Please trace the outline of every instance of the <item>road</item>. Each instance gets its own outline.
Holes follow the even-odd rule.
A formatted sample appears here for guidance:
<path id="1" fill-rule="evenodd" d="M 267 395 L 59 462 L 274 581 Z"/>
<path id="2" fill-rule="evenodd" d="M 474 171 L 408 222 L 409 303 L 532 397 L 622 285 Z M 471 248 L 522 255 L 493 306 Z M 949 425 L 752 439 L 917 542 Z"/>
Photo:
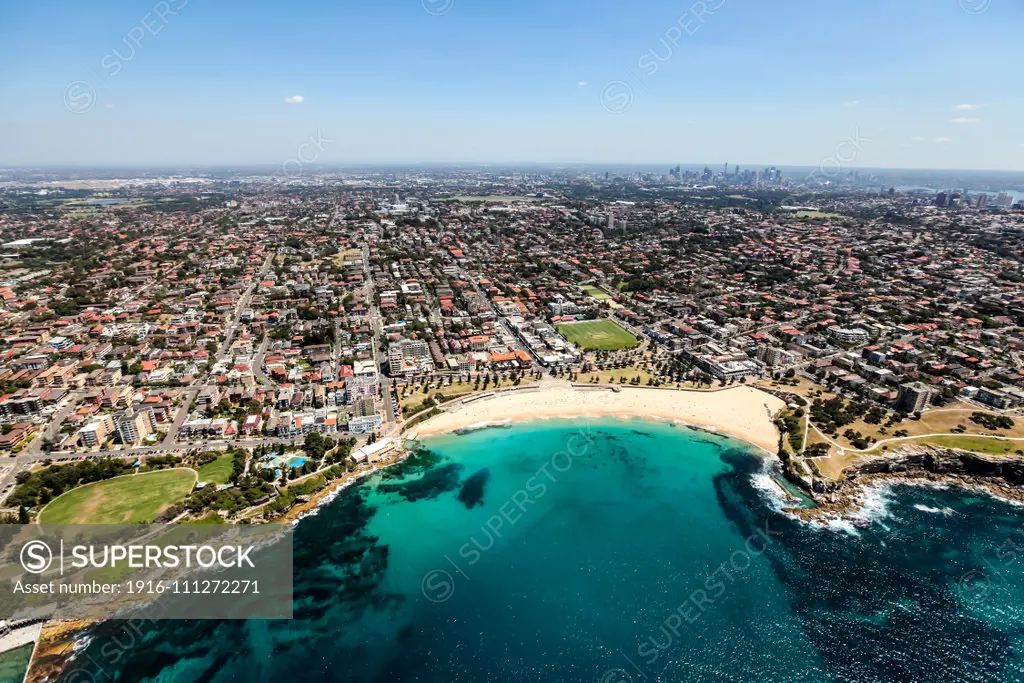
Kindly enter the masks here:
<path id="1" fill-rule="evenodd" d="M 264 373 L 265 358 L 271 341 L 269 334 L 265 334 L 263 339 L 255 355 L 252 367 L 253 374 L 258 383 L 272 387 L 278 387 L 277 383 Z"/>
<path id="2" fill-rule="evenodd" d="M 387 418 L 385 429 L 396 423 L 396 417 L 390 384 L 387 382 L 387 377 L 383 375 L 384 359 L 378 346 L 378 338 L 383 335 L 381 315 L 375 299 L 375 286 L 370 265 L 369 250 L 369 245 L 364 243 L 362 249 L 364 264 L 364 275 L 370 315 L 372 356 L 376 365 L 379 383 L 385 407 Z"/>
<path id="3" fill-rule="evenodd" d="M 173 420 L 163 441 L 166 443 L 175 443 L 179 431 L 189 412 L 197 396 L 206 387 L 198 386 L 187 389 L 185 393 L 186 395 Z"/>
<path id="4" fill-rule="evenodd" d="M 487 303 L 488 310 L 496 316 L 497 320 L 501 321 L 507 331 L 512 338 L 515 349 L 523 351 L 529 355 L 531 359 L 530 367 L 522 367 L 523 372 L 532 371 L 536 369 L 545 367 L 534 349 L 523 343 L 517 336 L 508 317 L 500 315 L 494 308 L 493 304 L 489 296 L 482 291 L 477 282 L 477 278 L 473 277 L 466 269 L 459 267 L 460 277 L 471 284 L 480 301 Z"/>
<path id="5" fill-rule="evenodd" d="M 60 427 L 66 418 L 79 407 L 80 402 L 84 396 L 84 392 L 75 390 L 69 392 L 62 407 L 51 415 L 46 427 L 39 433 L 25 451 L 32 453 L 39 453 L 46 438 L 52 443 L 56 444 L 60 436 Z"/>
<path id="6" fill-rule="evenodd" d="M 272 254 L 267 256 L 260 271 L 256 274 L 251 283 L 240 298 L 233 312 L 232 317 L 227 329 L 224 341 L 216 355 L 216 362 L 221 362 L 228 356 L 234 335 L 241 325 L 240 318 L 241 313 L 250 303 L 252 296 L 265 274 L 269 271 L 274 255 Z"/>
<path id="7" fill-rule="evenodd" d="M 299 437 L 287 438 L 265 437 L 259 439 L 207 441 L 163 443 L 150 446 L 139 446 L 122 449 L 108 449 L 84 452 L 71 452 L 57 451 L 46 453 L 30 454 L 24 453 L 20 455 L 15 463 L 5 463 L 16 465 L 1 484 L 5 487 L 8 478 L 12 479 L 18 469 L 23 469 L 22 465 L 29 465 L 45 460 L 77 460 L 81 458 L 131 457 L 142 458 L 165 454 L 176 451 L 196 450 L 222 450 L 234 447 L 254 448 L 262 445 L 299 444 L 304 440 Z"/>

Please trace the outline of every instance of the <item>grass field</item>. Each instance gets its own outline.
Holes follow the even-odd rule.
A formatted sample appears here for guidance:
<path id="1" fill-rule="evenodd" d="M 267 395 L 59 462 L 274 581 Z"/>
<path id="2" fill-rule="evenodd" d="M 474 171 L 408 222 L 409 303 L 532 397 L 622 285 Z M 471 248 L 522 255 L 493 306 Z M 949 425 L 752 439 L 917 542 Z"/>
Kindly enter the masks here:
<path id="1" fill-rule="evenodd" d="M 198 480 L 216 484 L 226 484 L 228 481 L 233 471 L 233 457 L 230 455 L 221 455 L 214 460 L 200 467 L 198 471 Z"/>
<path id="2" fill-rule="evenodd" d="M 871 425 L 859 419 L 839 430 L 840 436 L 836 441 L 845 447 L 852 448 L 851 442 L 842 435 L 849 428 L 880 440 L 892 438 L 897 429 L 907 431 L 909 437 L 947 433 L 960 424 L 967 428 L 963 436 L 984 434 L 1011 437 L 1024 437 L 1024 421 L 1018 419 L 1013 429 L 989 430 L 969 419 L 973 412 L 988 412 L 970 407 L 962 408 L 957 404 L 946 408 L 929 410 L 923 413 L 921 420 L 905 419 L 889 428 L 886 435 L 879 431 L 880 425 Z"/>
<path id="3" fill-rule="evenodd" d="M 201 525 L 214 524 L 226 524 L 225 520 L 215 512 L 212 512 L 199 519 L 192 520 L 185 523 L 187 524 Z"/>
<path id="4" fill-rule="evenodd" d="M 431 389 L 426 395 L 419 389 L 414 390 L 407 396 L 400 397 L 400 404 L 403 409 L 407 408 L 411 410 L 421 405 L 427 398 L 434 397 L 439 393 L 444 395 L 450 401 L 474 393 L 474 381 L 460 383 L 454 383 L 450 385 Z M 492 391 L 496 388 L 507 388 L 513 386 L 512 382 L 506 379 L 500 381 L 499 385 L 488 384 L 487 391 Z M 529 377 L 521 377 L 519 386 L 524 386 L 536 380 Z M 475 391 L 483 394 L 482 382 L 480 388 Z"/>
<path id="5" fill-rule="evenodd" d="M 600 384 L 610 384 L 609 380 L 614 380 L 614 384 L 621 384 L 620 379 L 625 376 L 626 380 L 624 386 L 630 386 L 630 382 L 635 378 L 639 378 L 639 386 L 647 386 L 648 380 L 653 379 L 653 375 L 647 370 L 643 368 L 630 367 L 623 369 L 616 369 L 585 373 L 579 373 L 577 383 L 591 383 L 596 375 Z"/>
<path id="6" fill-rule="evenodd" d="M 901 441 L 887 444 L 890 449 L 901 444 L 918 444 L 923 443 L 941 447 L 953 448 L 991 455 L 1006 455 L 1013 454 L 1019 451 L 1024 451 L 1024 440 L 1012 440 L 961 435 L 943 435 L 913 439 L 908 439 Z M 877 447 L 871 452 L 876 453 L 881 449 Z"/>
<path id="7" fill-rule="evenodd" d="M 581 288 L 586 294 L 598 300 L 606 300 L 611 299 L 611 296 L 602 290 L 592 285 L 585 285 Z"/>
<path id="8" fill-rule="evenodd" d="M 806 217 L 807 218 L 839 218 L 844 217 L 840 214 L 817 211 L 799 211 L 794 214 L 798 218 Z"/>
<path id="9" fill-rule="evenodd" d="M 46 524 L 107 524 L 151 522 L 161 510 L 185 499 L 195 483 L 195 471 L 184 469 L 172 469 L 117 477 L 73 489 L 53 500 L 40 512 L 39 521 Z"/>
<path id="10" fill-rule="evenodd" d="M 567 340 L 584 350 L 608 351 L 632 348 L 638 345 L 638 340 L 630 333 L 610 319 L 597 320 L 559 325 L 557 329 Z"/>

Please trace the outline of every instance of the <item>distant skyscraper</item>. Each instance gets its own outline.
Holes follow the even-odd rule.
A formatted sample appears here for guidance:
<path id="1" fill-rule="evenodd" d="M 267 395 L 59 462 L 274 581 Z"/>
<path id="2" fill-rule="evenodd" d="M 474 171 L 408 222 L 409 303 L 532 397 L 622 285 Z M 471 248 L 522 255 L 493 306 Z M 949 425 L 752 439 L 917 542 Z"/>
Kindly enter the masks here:
<path id="1" fill-rule="evenodd" d="M 935 206 L 943 207 L 947 205 L 947 194 L 944 192 L 938 192 L 935 199 Z"/>

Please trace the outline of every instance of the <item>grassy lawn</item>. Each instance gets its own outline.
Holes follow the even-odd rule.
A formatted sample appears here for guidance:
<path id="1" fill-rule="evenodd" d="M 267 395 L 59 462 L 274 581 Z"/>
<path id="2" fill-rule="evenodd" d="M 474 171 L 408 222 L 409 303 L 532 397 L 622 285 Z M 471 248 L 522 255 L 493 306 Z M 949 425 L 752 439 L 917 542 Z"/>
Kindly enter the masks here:
<path id="1" fill-rule="evenodd" d="M 230 455 L 221 455 L 214 460 L 200 467 L 198 471 L 198 480 L 220 485 L 227 483 L 233 471 L 233 457 Z"/>
<path id="2" fill-rule="evenodd" d="M 50 502 L 39 514 L 39 522 L 47 524 L 117 524 L 150 522 L 165 508 L 183 500 L 191 490 L 195 481 L 194 471 L 183 469 L 174 469 L 122 476 L 86 485 L 69 491 Z"/>
<path id="3" fill-rule="evenodd" d="M 991 455 L 1005 455 L 1014 454 L 1018 451 L 1024 451 L 1024 441 L 1018 440 L 1010 440 L 960 435 L 945 435 L 914 439 L 909 439 L 895 443 L 883 444 L 888 445 L 890 449 L 903 443 L 919 443 L 930 444 L 935 446 L 953 448 Z M 877 454 L 881 449 L 876 447 L 872 452 Z"/>
<path id="4" fill-rule="evenodd" d="M 758 380 L 753 383 L 757 385 L 801 395 L 811 401 L 818 397 L 815 395 L 817 391 L 822 391 L 821 400 L 827 400 L 834 397 L 833 393 L 825 391 L 823 387 L 801 376 L 797 376 L 793 378 L 785 378 L 785 381 L 763 380 Z"/>
<path id="5" fill-rule="evenodd" d="M 987 412 L 974 408 L 959 408 L 955 405 L 946 408 L 929 410 L 923 413 L 920 420 L 908 418 L 890 427 L 887 434 L 881 434 L 878 428 L 885 425 L 875 425 L 867 424 L 861 419 L 839 429 L 840 437 L 835 440 L 845 447 L 852 448 L 851 442 L 842 435 L 849 427 L 867 436 L 871 436 L 880 441 L 886 439 L 892 438 L 897 430 L 906 430 L 909 437 L 931 434 L 946 434 L 959 425 L 963 425 L 966 429 L 964 436 L 985 434 L 1009 437 L 1024 437 L 1024 421 L 1016 419 L 1014 428 L 1009 430 L 1001 429 L 996 431 L 990 430 L 970 420 L 971 414 L 975 412 Z"/>
<path id="6" fill-rule="evenodd" d="M 947 408 L 930 410 L 923 413 L 920 421 L 909 419 L 902 422 L 899 426 L 908 430 L 911 435 L 945 432 L 961 424 L 965 426 L 970 434 L 993 433 L 999 436 L 1018 437 L 1024 437 L 1024 423 L 1019 419 L 1015 421 L 1015 425 L 1011 430 L 1001 429 L 994 432 L 970 420 L 972 413 L 979 412 L 990 412 L 971 407 L 959 408 L 954 405 Z"/>
<path id="7" fill-rule="evenodd" d="M 400 397 L 399 401 L 402 409 L 407 408 L 411 411 L 425 402 L 427 398 L 436 397 L 437 394 L 442 394 L 448 399 L 447 403 L 460 397 L 464 397 L 474 393 L 474 381 L 464 381 L 460 384 L 457 382 L 440 388 L 434 387 L 426 394 L 416 385 L 413 391 L 407 397 Z M 486 391 L 492 391 L 496 389 L 508 388 L 514 386 L 511 380 L 505 379 L 500 381 L 498 385 L 489 382 Z M 532 377 L 521 377 L 519 386 L 525 386 L 535 381 Z M 480 393 L 484 392 L 482 379 L 479 387 L 475 392 Z"/>
<path id="8" fill-rule="evenodd" d="M 840 214 L 817 211 L 799 211 L 794 214 L 798 218 L 804 217 L 811 218 L 839 218 L 844 217 Z"/>
<path id="9" fill-rule="evenodd" d="M 586 294 L 598 300 L 606 300 L 611 299 L 611 296 L 602 290 L 592 285 L 585 285 L 581 288 Z"/>
<path id="10" fill-rule="evenodd" d="M 640 382 L 639 386 L 647 386 L 648 379 L 653 379 L 653 375 L 645 368 L 628 367 L 623 369 L 616 369 L 606 370 L 588 373 L 579 373 L 577 383 L 587 383 L 592 382 L 594 377 L 598 377 L 598 384 L 609 384 L 610 379 L 614 380 L 614 384 L 620 384 L 620 378 L 625 377 L 626 379 L 624 386 L 630 386 L 631 380 L 635 377 L 639 377 Z M 674 383 L 666 383 L 665 386 L 674 386 Z"/>
<path id="11" fill-rule="evenodd" d="M 631 334 L 611 319 L 598 320 L 558 325 L 557 329 L 567 340 L 584 350 L 608 351 L 632 348 L 638 345 L 638 340 Z"/>
<path id="12" fill-rule="evenodd" d="M 203 517 L 186 522 L 186 524 L 197 524 L 201 525 L 212 524 L 226 524 L 226 521 L 215 512 L 212 512 Z"/>

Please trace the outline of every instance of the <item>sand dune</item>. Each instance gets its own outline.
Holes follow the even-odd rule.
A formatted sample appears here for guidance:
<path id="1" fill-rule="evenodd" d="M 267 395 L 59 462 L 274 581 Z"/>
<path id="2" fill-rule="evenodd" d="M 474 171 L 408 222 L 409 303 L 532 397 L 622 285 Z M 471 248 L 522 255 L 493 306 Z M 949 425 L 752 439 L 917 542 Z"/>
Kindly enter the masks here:
<path id="1" fill-rule="evenodd" d="M 737 386 L 719 391 L 698 392 L 622 386 L 618 392 L 596 385 L 575 388 L 565 382 L 546 382 L 537 389 L 499 393 L 464 404 L 457 400 L 446 406 L 446 412 L 410 429 L 409 436 L 413 438 L 487 424 L 559 417 L 610 416 L 657 418 L 678 421 L 743 439 L 773 454 L 778 450 L 778 434 L 771 417 L 784 407 L 783 401 L 771 395 L 747 386 Z"/>

